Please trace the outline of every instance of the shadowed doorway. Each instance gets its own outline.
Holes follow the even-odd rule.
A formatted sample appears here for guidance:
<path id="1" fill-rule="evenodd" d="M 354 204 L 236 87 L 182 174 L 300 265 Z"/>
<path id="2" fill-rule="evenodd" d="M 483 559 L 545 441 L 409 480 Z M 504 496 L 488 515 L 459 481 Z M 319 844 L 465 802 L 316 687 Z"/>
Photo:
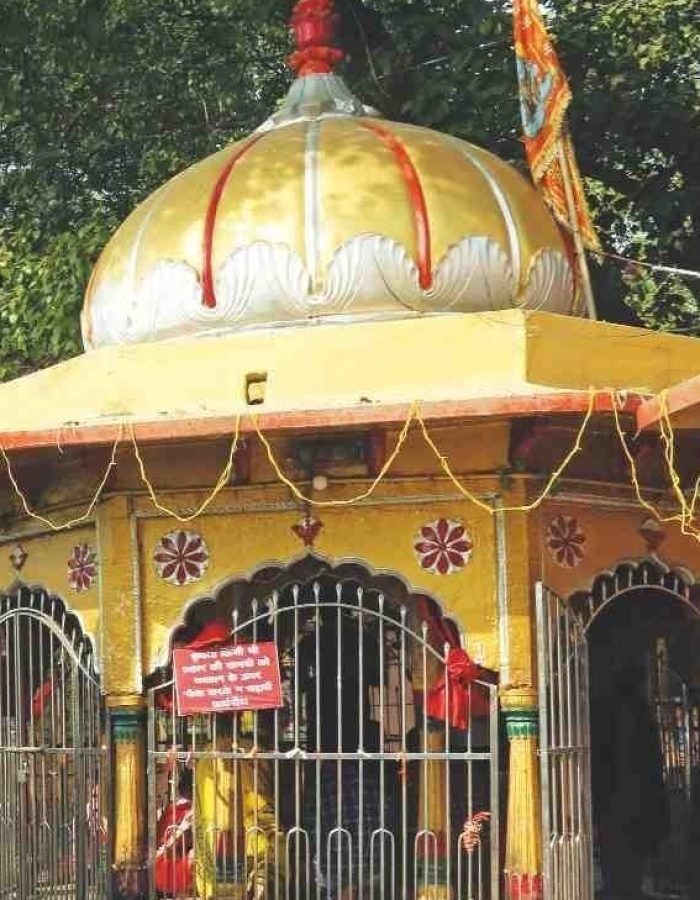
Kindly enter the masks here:
<path id="1" fill-rule="evenodd" d="M 697 784 L 700 767 L 700 727 L 697 719 L 700 697 L 700 617 L 682 598 L 662 588 L 646 586 L 628 589 L 608 600 L 588 625 L 590 657 L 592 768 L 598 896 L 612 900 L 643 897 L 684 898 L 696 897 L 691 849 L 698 803 Z"/>

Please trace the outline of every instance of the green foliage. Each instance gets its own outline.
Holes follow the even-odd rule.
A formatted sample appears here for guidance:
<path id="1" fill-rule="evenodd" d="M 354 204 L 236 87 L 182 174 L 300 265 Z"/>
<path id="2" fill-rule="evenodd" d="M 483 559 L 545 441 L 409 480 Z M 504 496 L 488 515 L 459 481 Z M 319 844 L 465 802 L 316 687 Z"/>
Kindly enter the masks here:
<path id="1" fill-rule="evenodd" d="M 79 349 L 78 311 L 90 269 L 109 234 L 141 199 L 179 170 L 255 127 L 275 107 L 289 79 L 283 62 L 290 46 L 285 24 L 292 0 L 0 0 L 3 32 L 0 62 L 0 377 L 9 377 L 76 353 Z M 575 94 L 571 118 L 580 164 L 605 246 L 626 255 L 700 269 L 700 140 L 700 37 L 696 0 L 548 0 L 545 7 Z M 483 145 L 523 167 L 509 4 L 500 0 L 336 0 L 343 19 L 343 40 L 351 55 L 345 73 L 357 93 L 388 115 L 448 131 Z M 621 320 L 635 315 L 649 327 L 696 329 L 700 304 L 695 284 L 609 264 L 592 267 L 603 315 Z"/>

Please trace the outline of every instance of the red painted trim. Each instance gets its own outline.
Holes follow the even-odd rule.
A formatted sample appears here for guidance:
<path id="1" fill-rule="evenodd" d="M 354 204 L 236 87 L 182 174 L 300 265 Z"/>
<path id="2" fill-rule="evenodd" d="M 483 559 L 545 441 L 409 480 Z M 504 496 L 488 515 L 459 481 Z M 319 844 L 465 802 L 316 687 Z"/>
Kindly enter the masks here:
<path id="1" fill-rule="evenodd" d="M 468 419 L 503 418 L 536 415 L 579 415 L 587 411 L 590 399 L 588 391 L 553 394 L 478 398 L 470 400 L 425 402 L 421 406 L 421 415 L 426 420 L 455 423 Z M 338 409 L 260 413 L 258 419 L 260 427 L 268 434 L 279 432 L 307 432 L 358 427 L 403 425 L 410 410 L 410 404 L 388 404 Z M 113 423 L 37 431 L 0 432 L 0 443 L 7 451 L 47 447 L 110 444 L 120 435 L 119 423 Z M 177 420 L 140 422 L 134 424 L 134 432 L 138 442 L 158 442 L 178 440 L 217 438 L 232 435 L 235 424 L 234 414 L 225 417 L 185 418 Z M 598 414 L 612 411 L 611 398 L 606 392 L 596 396 L 594 409 Z M 638 395 L 628 395 L 620 411 L 625 414 L 635 414 L 642 400 Z M 255 433 L 252 419 L 245 415 L 240 427 L 241 435 Z M 123 432 L 124 441 L 128 443 L 128 435 Z"/>
<path id="2" fill-rule="evenodd" d="M 430 228 L 426 201 L 419 175 L 407 150 L 397 136 L 387 129 L 375 123 L 361 122 L 362 127 L 376 134 L 393 154 L 404 178 L 413 210 L 417 249 L 419 277 L 419 283 L 422 289 L 427 290 L 431 288 L 433 283 Z"/>
<path id="3" fill-rule="evenodd" d="M 214 232 L 219 205 L 224 188 L 235 166 L 264 135 L 255 135 L 242 146 L 237 148 L 222 170 L 216 182 L 209 199 L 204 226 L 202 275 L 203 305 L 213 309 L 216 305 L 216 300 L 212 267 L 212 256 Z"/>
<path id="4" fill-rule="evenodd" d="M 700 427 L 700 374 L 670 388 L 666 393 L 667 407 L 673 425 L 673 416 L 685 411 L 689 411 L 692 407 L 697 407 L 698 427 Z M 654 397 L 641 404 L 637 412 L 637 425 L 639 430 L 659 424 L 662 417 L 662 411 L 659 397 Z"/>

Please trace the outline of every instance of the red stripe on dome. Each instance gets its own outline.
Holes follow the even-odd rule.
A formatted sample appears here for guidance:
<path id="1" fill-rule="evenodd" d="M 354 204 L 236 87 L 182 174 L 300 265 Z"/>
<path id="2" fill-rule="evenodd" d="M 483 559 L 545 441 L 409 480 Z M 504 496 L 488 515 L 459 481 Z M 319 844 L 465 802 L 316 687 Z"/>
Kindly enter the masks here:
<path id="1" fill-rule="evenodd" d="M 209 308 L 216 308 L 216 300 L 212 267 L 212 257 L 214 232 L 219 205 L 226 184 L 235 166 L 242 158 L 260 139 L 264 135 L 256 135 L 245 144 L 237 149 L 226 163 L 215 184 L 209 199 L 204 226 L 202 275 L 203 305 Z"/>
<path id="2" fill-rule="evenodd" d="M 431 251 L 431 237 L 426 200 L 418 173 L 408 152 L 397 136 L 387 129 L 375 123 L 362 122 L 362 127 L 375 133 L 393 154 L 404 178 L 413 210 L 416 239 L 420 288 L 426 290 L 431 289 L 433 282 Z"/>

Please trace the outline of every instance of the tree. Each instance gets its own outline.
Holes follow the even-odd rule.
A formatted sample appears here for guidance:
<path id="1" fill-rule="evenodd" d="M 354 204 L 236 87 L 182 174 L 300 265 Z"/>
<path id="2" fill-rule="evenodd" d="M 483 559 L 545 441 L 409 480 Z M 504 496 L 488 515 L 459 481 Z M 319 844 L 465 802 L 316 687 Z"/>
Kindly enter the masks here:
<path id="1" fill-rule="evenodd" d="M 78 313 L 86 280 L 98 253 L 115 227 L 140 200 L 179 170 L 254 128 L 280 100 L 289 78 L 283 61 L 290 47 L 286 26 L 292 0 L 0 0 L 4 29 L 0 76 L 0 377 L 9 377 L 80 351 Z M 700 142 L 688 139 L 700 116 L 700 37 L 693 0 L 549 0 L 546 10 L 575 93 L 571 119 L 582 171 L 587 177 L 594 211 L 606 245 L 631 257 L 676 261 L 689 269 L 700 266 L 700 226 L 696 220 L 700 188 Z M 356 92 L 391 117 L 417 122 L 469 138 L 523 167 L 509 9 L 506 0 L 338 0 L 344 43 L 351 55 L 345 73 Z M 639 270 L 592 266 L 605 317 L 625 318 L 624 297 L 646 325 L 675 328 L 696 327 L 700 303 L 689 282 L 657 278 Z"/>

